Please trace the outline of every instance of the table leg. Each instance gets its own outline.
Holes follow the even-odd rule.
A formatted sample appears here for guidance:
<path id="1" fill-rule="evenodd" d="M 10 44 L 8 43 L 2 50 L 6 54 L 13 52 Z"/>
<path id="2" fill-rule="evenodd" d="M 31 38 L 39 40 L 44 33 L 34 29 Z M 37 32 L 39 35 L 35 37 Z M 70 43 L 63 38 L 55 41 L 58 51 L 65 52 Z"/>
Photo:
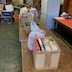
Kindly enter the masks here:
<path id="1" fill-rule="evenodd" d="M 56 20 L 54 20 L 54 33 L 56 30 Z"/>

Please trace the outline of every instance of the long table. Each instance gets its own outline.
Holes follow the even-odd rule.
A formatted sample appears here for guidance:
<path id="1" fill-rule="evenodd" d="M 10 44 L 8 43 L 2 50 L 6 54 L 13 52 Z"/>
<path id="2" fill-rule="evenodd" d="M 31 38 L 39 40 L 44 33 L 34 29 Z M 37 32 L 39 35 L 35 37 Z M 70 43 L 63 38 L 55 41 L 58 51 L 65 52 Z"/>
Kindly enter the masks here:
<path id="1" fill-rule="evenodd" d="M 72 67 L 71 69 L 72 63 L 71 64 L 72 58 L 72 56 L 71 58 L 72 54 L 71 52 L 68 48 L 67 50 L 68 47 L 59 39 L 48 29 L 46 28 L 45 24 L 42 23 L 39 19 L 35 19 L 35 21 L 38 25 L 39 23 L 39 27 L 44 30 L 45 30 L 47 34 L 45 35 L 48 36 L 53 36 L 51 37 L 55 38 L 56 41 L 61 49 L 61 55 L 59 65 L 57 71 L 58 72 L 63 72 L 61 71 L 68 72 L 72 71 Z M 19 30 L 20 28 L 19 32 L 19 36 L 20 34 L 19 39 L 21 43 L 22 57 L 22 72 L 47 72 L 49 71 L 47 70 L 40 71 L 36 71 L 34 67 L 33 56 L 32 52 L 28 50 L 27 43 L 27 35 L 25 33 L 21 23 L 19 25 Z M 56 70 L 51 70 L 48 72 L 57 72 L 56 71 Z M 70 64 L 69 65 L 69 63 L 70 63 Z"/>
<path id="2" fill-rule="evenodd" d="M 72 19 L 66 19 L 62 17 L 55 17 L 54 20 L 54 31 L 55 31 L 60 35 L 71 45 L 72 45 Z"/>
<path id="3" fill-rule="evenodd" d="M 33 55 L 32 51 L 29 51 L 27 46 L 27 42 L 23 42 L 21 43 L 22 57 L 22 72 L 71 72 L 72 70 L 71 66 L 72 68 L 72 53 L 67 47 L 61 40 L 57 38 L 58 39 L 55 39 L 57 43 L 61 49 L 61 54 L 59 63 L 58 68 L 57 70 L 49 70 L 51 71 L 47 70 L 40 70 L 42 71 L 38 70 L 40 71 L 35 70 L 34 66 Z"/>
<path id="4" fill-rule="evenodd" d="M 56 29 L 57 23 L 63 26 L 64 27 L 65 27 L 71 31 L 72 31 L 72 19 L 67 19 L 60 17 L 54 17 L 54 32 Z"/>

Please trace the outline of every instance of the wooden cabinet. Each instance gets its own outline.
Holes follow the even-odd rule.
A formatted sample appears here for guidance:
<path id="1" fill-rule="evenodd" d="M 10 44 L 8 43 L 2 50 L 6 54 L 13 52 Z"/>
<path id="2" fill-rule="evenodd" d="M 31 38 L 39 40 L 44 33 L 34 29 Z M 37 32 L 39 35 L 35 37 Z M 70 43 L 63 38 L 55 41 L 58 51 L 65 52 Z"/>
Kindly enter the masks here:
<path id="1" fill-rule="evenodd" d="M 63 11 L 68 12 L 72 17 L 72 0 L 64 0 Z"/>
<path id="2" fill-rule="evenodd" d="M 63 11 L 67 12 L 68 10 L 69 0 L 64 0 L 63 9 Z"/>
<path id="3" fill-rule="evenodd" d="M 72 0 L 70 0 L 68 6 L 69 4 L 68 8 L 68 12 L 72 17 Z"/>

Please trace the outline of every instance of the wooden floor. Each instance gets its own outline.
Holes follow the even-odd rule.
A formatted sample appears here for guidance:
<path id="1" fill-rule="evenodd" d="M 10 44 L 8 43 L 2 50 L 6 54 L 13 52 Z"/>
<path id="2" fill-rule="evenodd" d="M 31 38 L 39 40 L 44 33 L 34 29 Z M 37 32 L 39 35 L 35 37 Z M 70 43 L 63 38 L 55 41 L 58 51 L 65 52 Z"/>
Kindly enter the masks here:
<path id="1" fill-rule="evenodd" d="M 21 43 L 22 55 L 22 72 L 72 72 L 72 52 L 68 50 L 65 44 L 59 39 L 55 39 L 61 49 L 61 54 L 58 68 L 57 70 L 48 70 L 44 71 L 46 70 L 40 71 L 35 70 L 34 65 L 33 57 L 33 53 L 32 52 L 28 50 L 27 43 L 28 42 L 23 42 Z"/>

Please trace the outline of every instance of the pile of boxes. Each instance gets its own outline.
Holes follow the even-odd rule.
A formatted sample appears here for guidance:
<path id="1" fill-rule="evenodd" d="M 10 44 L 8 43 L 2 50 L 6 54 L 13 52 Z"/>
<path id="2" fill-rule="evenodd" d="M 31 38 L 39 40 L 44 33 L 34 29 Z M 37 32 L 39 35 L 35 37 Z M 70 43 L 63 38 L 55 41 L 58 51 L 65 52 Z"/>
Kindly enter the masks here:
<path id="1" fill-rule="evenodd" d="M 11 4 L 8 5 L 0 4 L 0 16 L 1 22 L 12 22 L 13 12 L 13 5 Z M 5 8 L 5 9 L 4 10 L 4 8 Z"/>
<path id="2" fill-rule="evenodd" d="M 6 10 L 4 11 L 5 10 L 2 11 L 1 22 L 12 22 L 12 18 L 13 12 L 7 12 Z"/>

